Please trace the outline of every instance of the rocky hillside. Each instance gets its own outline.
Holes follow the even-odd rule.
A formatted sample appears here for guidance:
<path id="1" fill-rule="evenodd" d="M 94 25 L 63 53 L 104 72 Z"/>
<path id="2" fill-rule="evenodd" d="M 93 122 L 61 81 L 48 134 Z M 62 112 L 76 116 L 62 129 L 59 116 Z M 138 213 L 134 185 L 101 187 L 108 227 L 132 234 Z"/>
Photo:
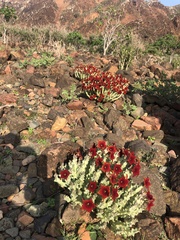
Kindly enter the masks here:
<path id="1" fill-rule="evenodd" d="M 99 0 L 88 1 L 80 0 L 76 1 L 70 0 L 33 0 L 23 1 L 23 5 L 21 0 L 15 0 L 10 3 L 17 9 L 18 15 L 18 23 L 29 25 L 38 25 L 55 24 L 70 31 L 77 30 L 86 35 L 101 33 L 103 25 L 99 25 L 103 18 L 107 8 L 111 7 L 117 10 L 122 15 L 121 22 L 127 26 L 133 28 L 135 32 L 139 34 L 142 39 L 155 39 L 168 33 L 179 35 L 180 31 L 180 15 L 178 6 L 170 8 L 164 6 L 160 3 L 156 2 L 149 4 L 143 0 L 128 0 L 124 1 L 120 0 L 107 1 Z"/>
<path id="2" fill-rule="evenodd" d="M 13 239 L 20 240 L 54 240 L 69 239 L 76 231 L 71 224 L 72 220 L 79 223 L 75 227 L 83 226 L 82 219 L 86 219 L 86 225 L 93 219 L 83 215 L 77 208 L 75 213 L 71 208 L 67 208 L 62 196 L 62 190 L 54 182 L 53 175 L 59 164 L 67 160 L 79 149 L 86 150 L 99 140 L 104 139 L 111 144 L 115 143 L 118 148 L 129 148 L 141 161 L 141 173 L 136 181 L 142 182 L 147 175 L 151 181 L 151 191 L 155 201 L 150 213 L 146 211 L 139 218 L 138 225 L 142 229 L 133 240 L 140 240 L 165 239 L 169 240 L 180 239 L 180 208 L 179 191 L 180 173 L 179 169 L 180 139 L 180 104 L 179 93 L 180 71 L 174 68 L 169 62 L 161 66 L 152 60 L 144 64 L 132 67 L 131 71 L 125 73 L 130 83 L 129 91 L 124 99 L 120 99 L 114 102 L 101 103 L 88 99 L 81 90 L 81 82 L 74 76 L 74 68 L 80 64 L 92 64 L 103 71 L 107 70 L 113 74 L 121 73 L 116 64 L 107 59 L 80 53 L 70 53 L 73 60 L 70 66 L 67 62 L 57 59 L 51 66 L 35 67 L 31 64 L 25 67 L 19 65 L 26 55 L 26 49 L 18 50 L 9 48 L 0 51 L 0 177 L 0 239 L 5 240 Z M 146 92 L 141 88 L 136 88 L 139 79 L 144 83 L 150 78 L 160 79 L 165 73 L 168 79 L 174 78 L 174 82 L 166 80 L 161 86 L 148 81 L 149 87 Z M 123 239 L 119 236 L 115 236 L 107 227 L 97 239 L 110 240 Z M 35 51 L 32 56 L 38 61 L 42 56 Z M 61 217 L 67 226 L 63 228 L 60 222 Z M 86 234 L 79 238 L 85 240 L 90 239 Z M 149 90 L 155 90 L 154 94 Z"/>

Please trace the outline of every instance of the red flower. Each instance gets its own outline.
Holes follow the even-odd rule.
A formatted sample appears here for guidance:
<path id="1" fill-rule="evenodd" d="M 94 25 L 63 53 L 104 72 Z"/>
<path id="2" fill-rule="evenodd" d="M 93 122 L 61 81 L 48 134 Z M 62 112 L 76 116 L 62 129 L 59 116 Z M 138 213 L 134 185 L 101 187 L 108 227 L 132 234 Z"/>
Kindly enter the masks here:
<path id="1" fill-rule="evenodd" d="M 90 212 L 96 207 L 92 200 L 93 199 L 89 199 L 85 200 L 81 200 L 83 201 L 82 205 L 82 209 L 88 212 Z"/>
<path id="2" fill-rule="evenodd" d="M 147 205 L 147 211 L 150 211 L 153 206 L 154 206 L 154 202 L 153 201 L 149 201 Z"/>
<path id="3" fill-rule="evenodd" d="M 91 154 L 91 156 L 92 158 L 96 156 L 97 150 L 95 144 L 89 149 L 89 151 Z"/>
<path id="4" fill-rule="evenodd" d="M 97 146 L 97 147 L 101 149 L 105 149 L 106 147 L 106 142 L 103 140 L 99 140 Z"/>
<path id="5" fill-rule="evenodd" d="M 147 176 L 147 178 L 144 178 L 144 184 L 145 188 L 149 189 L 150 185 L 151 186 L 150 180 Z"/>
<path id="6" fill-rule="evenodd" d="M 128 161 L 130 165 L 132 165 L 136 163 L 136 157 L 133 152 L 131 152 L 128 157 L 128 160 L 126 161 Z"/>
<path id="7" fill-rule="evenodd" d="M 118 189 L 116 188 L 112 188 L 112 196 L 113 202 L 118 196 Z"/>
<path id="8" fill-rule="evenodd" d="M 106 162 L 104 163 L 103 164 L 101 170 L 104 172 L 110 172 L 111 168 L 110 163 Z"/>
<path id="9" fill-rule="evenodd" d="M 109 158 L 113 161 L 115 157 L 113 152 L 111 152 L 109 156 Z"/>
<path id="10" fill-rule="evenodd" d="M 108 150 L 110 153 L 114 153 L 118 150 L 117 149 L 115 145 L 114 143 L 112 146 L 108 146 Z"/>
<path id="11" fill-rule="evenodd" d="M 113 183 L 113 185 L 117 183 L 117 176 L 114 174 L 113 173 L 110 177 L 110 181 L 112 185 Z"/>
<path id="12" fill-rule="evenodd" d="M 67 179 L 70 173 L 69 171 L 65 169 L 65 170 L 60 171 L 60 177 L 63 179 Z"/>
<path id="13" fill-rule="evenodd" d="M 115 164 L 113 170 L 114 173 L 118 175 L 118 174 L 122 172 L 121 165 L 122 164 Z"/>
<path id="14" fill-rule="evenodd" d="M 108 197 L 109 197 L 110 193 L 110 188 L 111 187 L 102 185 L 100 188 L 100 190 L 98 192 L 99 196 L 100 194 L 103 199 L 104 199 Z"/>
<path id="15" fill-rule="evenodd" d="M 101 165 L 103 161 L 103 158 L 99 157 L 98 156 L 95 160 L 95 163 L 97 167 Z"/>
<path id="16" fill-rule="evenodd" d="M 133 167 L 132 171 L 133 173 L 133 177 L 138 176 L 139 176 L 140 172 L 140 164 L 138 163 Z"/>
<path id="17" fill-rule="evenodd" d="M 123 149 L 122 151 L 125 156 L 128 156 L 130 151 L 128 150 L 130 149 Z"/>
<path id="18" fill-rule="evenodd" d="M 126 188 L 128 186 L 129 180 L 123 176 L 124 177 L 119 178 L 118 184 L 120 188 Z"/>
<path id="19" fill-rule="evenodd" d="M 147 199 L 150 201 L 154 201 L 153 195 L 148 191 L 146 194 Z"/>
<path id="20" fill-rule="evenodd" d="M 87 187 L 90 192 L 94 193 L 97 187 L 97 183 L 95 181 L 91 181 L 90 183 L 89 181 L 88 187 Z"/>

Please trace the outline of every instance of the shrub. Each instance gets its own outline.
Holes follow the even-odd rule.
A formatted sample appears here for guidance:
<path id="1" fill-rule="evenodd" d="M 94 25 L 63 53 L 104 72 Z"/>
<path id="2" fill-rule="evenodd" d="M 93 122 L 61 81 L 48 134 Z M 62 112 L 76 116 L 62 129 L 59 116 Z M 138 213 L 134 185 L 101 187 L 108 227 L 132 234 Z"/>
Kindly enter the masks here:
<path id="1" fill-rule="evenodd" d="M 15 9 L 12 7 L 7 6 L 3 6 L 0 10 L 0 14 L 2 14 L 6 22 L 8 22 L 12 19 L 16 19 L 17 18 Z"/>
<path id="2" fill-rule="evenodd" d="M 146 52 L 153 54 L 170 54 L 174 51 L 178 49 L 180 49 L 180 43 L 177 37 L 171 34 L 168 34 L 160 38 L 153 43 L 148 46 Z"/>
<path id="3" fill-rule="evenodd" d="M 103 38 L 100 36 L 90 36 L 88 40 L 87 41 L 87 47 L 88 47 L 90 52 L 93 53 L 103 53 Z"/>
<path id="4" fill-rule="evenodd" d="M 162 79 L 149 79 L 143 83 L 139 81 L 140 82 L 135 82 L 133 85 L 133 91 L 136 92 L 143 92 L 144 94 L 148 94 L 157 96 L 161 98 L 164 98 L 167 102 L 168 103 L 180 102 L 180 87 L 178 87 L 176 81 L 173 79 L 166 79 L 165 75 Z"/>
<path id="5" fill-rule="evenodd" d="M 41 53 L 41 58 L 37 59 L 38 58 L 33 58 L 29 60 L 26 59 L 20 62 L 20 67 L 27 67 L 27 65 L 33 65 L 35 67 L 47 67 L 47 66 L 52 64 L 55 60 L 55 56 L 54 58 L 51 54 L 52 53 L 45 52 Z"/>
<path id="6" fill-rule="evenodd" d="M 65 195 L 65 200 L 74 207 L 78 206 L 86 212 L 93 213 L 95 216 L 99 229 L 103 229 L 108 226 L 115 234 L 118 234 L 125 238 L 133 236 L 139 231 L 135 226 L 137 219 L 137 215 L 146 209 L 149 211 L 154 204 L 154 199 L 150 191 L 150 186 L 151 184 L 149 178 L 144 178 L 144 184 L 138 184 L 133 181 L 134 177 L 138 176 L 140 172 L 140 163 L 133 152 L 127 149 L 117 149 L 116 144 L 108 145 L 104 140 L 99 140 L 97 146 L 95 144 L 90 148 L 88 153 L 83 157 L 79 154 L 74 154 L 73 159 L 61 166 L 59 172 L 55 176 L 55 182 L 57 182 L 61 188 L 68 190 L 69 194 Z"/>
<path id="7" fill-rule="evenodd" d="M 74 31 L 72 32 L 71 32 L 66 36 L 65 41 L 68 45 L 69 44 L 73 45 L 78 48 L 82 47 L 85 43 L 85 40 L 79 32 L 75 31 Z"/>
<path id="8" fill-rule="evenodd" d="M 113 75 L 109 72 L 102 72 L 95 67 L 91 65 L 87 65 L 89 66 L 78 66 L 75 70 L 75 77 L 81 79 L 82 81 L 82 89 L 91 100 L 95 100 L 99 102 L 112 102 L 118 99 L 127 93 L 129 84 L 128 80 L 120 75 Z"/>

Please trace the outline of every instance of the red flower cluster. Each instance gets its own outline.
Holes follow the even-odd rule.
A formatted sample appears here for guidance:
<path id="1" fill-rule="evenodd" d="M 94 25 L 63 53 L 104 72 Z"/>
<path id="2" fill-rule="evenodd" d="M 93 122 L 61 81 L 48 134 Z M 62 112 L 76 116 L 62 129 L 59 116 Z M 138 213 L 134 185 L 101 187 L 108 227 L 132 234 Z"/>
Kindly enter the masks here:
<path id="1" fill-rule="evenodd" d="M 89 66 L 78 66 L 75 70 L 76 73 L 78 73 L 83 76 L 82 79 L 82 91 L 83 89 L 91 100 L 97 100 L 98 102 L 102 102 L 113 101 L 117 99 L 122 96 L 126 94 L 128 90 L 129 82 L 126 78 L 123 78 L 121 74 L 115 76 L 109 72 L 102 72 L 93 66 L 91 65 L 87 65 Z M 114 94 L 117 94 L 115 98 Z"/>
<path id="2" fill-rule="evenodd" d="M 128 187 L 130 183 L 130 178 L 129 180 L 127 176 L 124 176 L 122 168 L 122 165 L 123 161 L 126 161 L 128 165 L 128 168 L 131 169 L 132 174 L 133 178 L 134 176 L 138 176 L 140 172 L 140 165 L 134 153 L 127 149 L 117 149 L 116 145 L 114 144 L 107 146 L 106 142 L 103 140 L 99 140 L 96 147 L 95 143 L 89 151 L 91 157 L 95 162 L 97 169 L 100 169 L 105 176 L 109 179 L 109 186 L 101 185 L 100 185 L 98 189 L 98 183 L 94 182 L 95 181 L 90 181 L 87 187 L 87 188 L 91 193 L 95 193 L 95 192 L 103 199 L 110 197 L 115 201 L 118 196 L 118 189 L 124 189 Z M 117 161 L 113 162 L 114 157 L 115 159 L 115 153 L 119 158 L 119 164 Z M 98 154 L 99 149 L 101 153 L 101 155 L 98 155 Z M 148 186 L 148 182 L 146 180 L 147 184 Z"/>
<path id="3" fill-rule="evenodd" d="M 95 194 L 99 195 L 98 201 L 103 200 L 109 197 L 115 201 L 119 196 L 117 191 L 125 189 L 124 190 L 130 186 L 132 177 L 138 176 L 140 173 L 140 165 L 139 161 L 136 157 L 135 154 L 128 149 L 118 149 L 115 144 L 108 146 L 104 140 L 99 140 L 96 146 L 95 143 L 89 150 L 89 154 L 92 161 L 95 161 L 96 170 L 101 171 L 101 178 L 107 178 L 106 184 L 100 184 L 100 180 L 97 182 L 92 179 L 85 183 L 87 188 L 92 196 Z M 147 207 L 148 212 L 154 204 L 154 199 L 149 189 L 151 185 L 149 177 L 144 178 L 144 186 L 146 190 Z M 83 209 L 89 212 L 93 211 L 97 203 L 91 199 L 82 199 L 82 208 Z M 66 180 L 71 173 L 66 169 L 65 170 L 61 170 L 59 176 L 61 178 Z M 130 173 L 126 174 L 123 168 L 124 162 L 126 167 Z"/>
<path id="4" fill-rule="evenodd" d="M 150 180 L 148 177 L 146 178 L 144 178 L 144 185 L 147 191 L 146 193 L 146 197 L 148 201 L 147 205 L 147 209 L 149 212 L 154 205 L 154 202 L 155 200 L 152 194 L 151 194 L 149 189 L 151 185 Z"/>

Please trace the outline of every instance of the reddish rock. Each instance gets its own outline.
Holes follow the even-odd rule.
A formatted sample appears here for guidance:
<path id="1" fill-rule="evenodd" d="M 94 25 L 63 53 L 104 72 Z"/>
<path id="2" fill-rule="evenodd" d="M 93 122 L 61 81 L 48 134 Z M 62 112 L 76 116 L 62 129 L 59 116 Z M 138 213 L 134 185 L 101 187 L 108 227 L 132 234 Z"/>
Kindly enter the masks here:
<path id="1" fill-rule="evenodd" d="M 63 163 L 67 158 L 68 155 L 72 155 L 80 146 L 76 143 L 70 142 L 67 142 L 63 143 L 57 143 L 53 144 L 49 147 L 44 150 L 39 157 L 38 156 L 37 163 L 38 175 L 44 179 L 53 177 L 52 176 L 54 171 L 56 171 L 57 166 L 59 163 Z"/>
<path id="2" fill-rule="evenodd" d="M 86 231 L 86 224 L 85 223 L 81 225 L 78 230 L 78 233 L 80 240 L 91 240 L 90 233 L 87 229 Z"/>
<path id="3" fill-rule="evenodd" d="M 6 73 L 4 74 L 8 74 L 7 75 L 12 73 L 11 68 L 9 65 L 7 65 L 4 71 Z"/>
<path id="4" fill-rule="evenodd" d="M 132 123 L 132 127 L 137 130 L 143 131 L 144 130 L 153 130 L 153 126 L 150 124 L 149 124 L 142 120 L 138 119 L 136 120 Z"/>
<path id="5" fill-rule="evenodd" d="M 60 221 L 56 218 L 54 218 L 51 223 L 49 223 L 46 229 L 46 234 L 51 235 L 49 236 L 56 237 L 61 236 L 60 230 L 62 226 L 61 227 Z"/>
<path id="6" fill-rule="evenodd" d="M 28 68 L 27 69 L 26 72 L 32 74 L 34 74 L 35 70 L 35 67 L 30 65 L 26 67 Z"/>
<path id="7" fill-rule="evenodd" d="M 1 95 L 0 93 L 0 103 L 5 104 L 7 104 L 16 103 L 17 99 L 17 98 L 14 94 L 8 93 L 10 94 L 6 93 L 2 93 Z"/>
<path id="8" fill-rule="evenodd" d="M 24 211 L 20 213 L 18 217 L 18 220 L 16 220 L 24 226 L 27 226 L 33 222 L 34 220 L 33 216 L 32 218 L 31 215 Z"/>
<path id="9" fill-rule="evenodd" d="M 165 226 L 167 234 L 169 239 L 178 240 L 180 239 L 180 218 L 178 217 L 166 217 L 165 220 Z"/>
<path id="10" fill-rule="evenodd" d="M 108 72 L 112 73 L 113 74 L 117 74 L 115 73 L 119 70 L 117 66 L 113 65 L 114 66 L 110 66 L 110 69 L 109 67 Z"/>
<path id="11" fill-rule="evenodd" d="M 49 87 L 51 88 L 46 88 L 45 90 L 45 94 L 53 96 L 55 98 L 59 97 L 60 93 L 60 90 L 59 89 L 54 87 Z"/>
<path id="12" fill-rule="evenodd" d="M 76 101 L 72 101 L 67 104 L 67 108 L 71 110 L 82 110 L 83 106 L 83 105 L 82 101 L 78 100 L 74 100 Z"/>
<path id="13" fill-rule="evenodd" d="M 107 64 L 111 61 L 105 58 L 101 58 L 102 63 L 105 64 Z"/>
<path id="14" fill-rule="evenodd" d="M 152 130 L 160 130 L 161 126 L 161 120 L 162 119 L 151 116 L 142 116 L 141 119 L 144 120 L 144 121 L 152 126 Z"/>
<path id="15" fill-rule="evenodd" d="M 0 62 L 1 64 L 7 61 L 10 55 L 10 52 L 7 50 L 0 50 Z"/>

